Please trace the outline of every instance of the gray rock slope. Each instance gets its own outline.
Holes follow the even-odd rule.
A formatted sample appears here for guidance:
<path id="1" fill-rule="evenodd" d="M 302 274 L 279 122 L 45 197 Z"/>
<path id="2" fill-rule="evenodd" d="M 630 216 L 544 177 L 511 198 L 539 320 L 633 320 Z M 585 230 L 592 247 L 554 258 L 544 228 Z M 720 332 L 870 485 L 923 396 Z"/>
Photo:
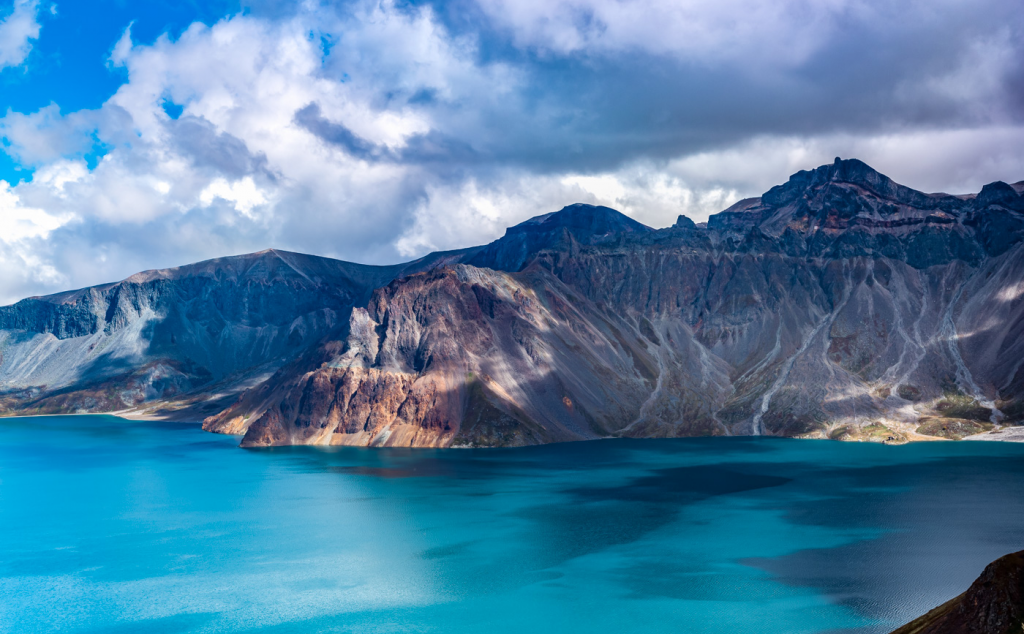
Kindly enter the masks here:
<path id="1" fill-rule="evenodd" d="M 682 216 L 674 227 L 655 231 L 609 208 L 575 205 L 512 227 L 495 243 L 395 267 L 367 267 L 283 252 L 267 252 L 135 276 L 119 284 L 30 300 L 0 310 L 0 378 L 9 411 L 103 411 L 131 407 L 208 413 L 206 429 L 244 435 L 243 444 L 466 445 L 513 445 L 614 436 L 676 436 L 722 434 L 775 434 L 890 441 L 937 436 L 959 438 L 1024 420 L 1024 184 L 993 183 L 971 196 L 925 194 L 899 185 L 857 160 L 838 161 L 797 175 L 759 198 L 742 201 L 699 226 Z"/>
<path id="2" fill-rule="evenodd" d="M 271 249 L 257 253 L 216 259 L 181 267 L 140 273 L 120 282 L 21 301 L 0 309 L 0 381 L 7 406 L 23 412 L 118 411 L 181 397 L 187 405 L 192 391 L 204 402 L 211 392 L 247 384 L 317 346 L 327 334 L 345 330 L 352 305 L 365 303 L 373 289 L 402 274 L 419 271 L 464 256 L 466 252 L 440 253 L 403 265 L 375 267 Z"/>

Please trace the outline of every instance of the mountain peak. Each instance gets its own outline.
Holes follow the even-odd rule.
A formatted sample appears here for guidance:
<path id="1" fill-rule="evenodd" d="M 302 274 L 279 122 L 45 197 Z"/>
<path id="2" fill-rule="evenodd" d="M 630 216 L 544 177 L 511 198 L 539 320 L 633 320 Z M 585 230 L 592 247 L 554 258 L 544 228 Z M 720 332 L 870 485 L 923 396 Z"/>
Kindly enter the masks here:
<path id="1" fill-rule="evenodd" d="M 576 203 L 564 207 L 558 211 L 534 217 L 508 229 L 508 233 L 529 232 L 546 232 L 557 229 L 565 228 L 575 235 L 598 236 L 616 232 L 648 232 L 654 230 L 649 227 L 612 208 L 581 203 Z"/>
<path id="2" fill-rule="evenodd" d="M 967 204 L 963 198 L 942 194 L 927 194 L 899 184 L 860 160 L 837 157 L 833 163 L 795 173 L 783 184 L 772 188 L 759 199 L 742 201 L 709 219 L 709 227 L 743 234 L 756 226 L 770 236 L 778 237 L 788 230 L 813 233 L 819 229 L 838 231 L 861 225 L 896 227 L 915 225 L 928 222 L 951 223 Z M 994 199 L 998 198 L 1005 207 L 1014 208 L 1020 199 L 1012 186 L 999 183 L 988 186 L 985 195 Z"/>
<path id="3" fill-rule="evenodd" d="M 761 197 L 766 204 L 776 206 L 786 204 L 803 196 L 810 191 L 830 183 L 849 183 L 858 186 L 884 198 L 897 198 L 905 192 L 918 192 L 897 184 L 889 178 L 858 159 L 843 159 L 836 157 L 834 163 L 821 166 L 813 170 L 803 170 L 793 174 L 785 184 L 774 187 Z"/>
<path id="4" fill-rule="evenodd" d="M 1024 202 L 1021 195 L 1014 186 L 1001 181 L 997 181 L 985 185 L 977 196 L 975 201 L 980 205 L 1000 205 L 1007 208 L 1024 211 Z"/>
<path id="5" fill-rule="evenodd" d="M 870 189 L 887 188 L 896 184 L 892 180 L 858 159 L 843 159 L 836 157 L 835 161 L 829 168 L 830 180 L 845 182 L 865 186 Z"/>
<path id="6" fill-rule="evenodd" d="M 678 228 L 693 229 L 697 229 L 696 225 L 692 219 L 683 214 L 680 214 L 677 219 L 673 227 Z"/>
<path id="7" fill-rule="evenodd" d="M 534 254 L 545 249 L 564 248 L 571 242 L 586 244 L 596 244 L 611 236 L 627 233 L 647 233 L 655 230 L 609 207 L 579 203 L 565 206 L 559 211 L 537 216 L 507 229 L 504 236 L 482 249 L 469 260 L 469 264 L 508 271 L 519 271 Z"/>

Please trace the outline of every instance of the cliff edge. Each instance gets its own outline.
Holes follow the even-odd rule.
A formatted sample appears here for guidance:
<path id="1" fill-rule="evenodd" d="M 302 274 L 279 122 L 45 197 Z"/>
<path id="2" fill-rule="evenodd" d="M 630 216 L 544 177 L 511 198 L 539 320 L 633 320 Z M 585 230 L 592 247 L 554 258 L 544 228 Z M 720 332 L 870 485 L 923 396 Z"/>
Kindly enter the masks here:
<path id="1" fill-rule="evenodd" d="M 1018 634 L 1024 630 L 1024 550 L 1004 556 L 989 564 L 967 591 L 897 630 L 891 634 Z"/>

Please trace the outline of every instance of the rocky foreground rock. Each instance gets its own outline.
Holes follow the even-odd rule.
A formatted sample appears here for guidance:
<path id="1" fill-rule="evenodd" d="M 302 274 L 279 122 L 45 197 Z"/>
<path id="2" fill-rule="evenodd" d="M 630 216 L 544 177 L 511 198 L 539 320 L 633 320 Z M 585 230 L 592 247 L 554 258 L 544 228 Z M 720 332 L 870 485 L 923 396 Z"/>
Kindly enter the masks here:
<path id="1" fill-rule="evenodd" d="M 578 204 L 522 223 L 491 244 L 392 267 L 369 267 L 275 250 L 136 275 L 121 283 L 28 300 L 0 309 L 0 403 L 10 413 L 132 410 L 188 418 L 204 417 L 209 431 L 243 434 L 243 445 L 328 444 L 411 446 L 504 446 L 616 436 L 649 437 L 763 434 L 897 442 L 913 439 L 972 437 L 1024 421 L 1024 183 L 986 185 L 978 195 L 924 194 L 897 184 L 857 160 L 838 161 L 797 175 L 759 198 L 744 200 L 698 226 L 684 217 L 672 227 L 655 231 L 611 209 Z"/>
<path id="2" fill-rule="evenodd" d="M 891 634 L 1015 634 L 1024 631 L 1024 550 L 1003 557 L 989 564 L 967 591 L 908 624 L 896 630 Z"/>

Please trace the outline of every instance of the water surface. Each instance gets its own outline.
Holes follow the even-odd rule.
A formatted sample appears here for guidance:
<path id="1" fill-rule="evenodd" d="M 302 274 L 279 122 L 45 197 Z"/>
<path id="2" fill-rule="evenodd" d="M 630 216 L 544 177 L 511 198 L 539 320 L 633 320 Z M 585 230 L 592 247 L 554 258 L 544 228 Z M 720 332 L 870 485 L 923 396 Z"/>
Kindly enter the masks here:
<path id="1" fill-rule="evenodd" d="M 758 633 L 885 632 L 961 592 L 990 560 L 1024 546 L 1024 444 L 926 443 L 898 446 L 768 439 L 613 440 L 502 450 L 238 449 L 236 438 L 207 434 L 195 425 L 133 422 L 102 416 L 0 419 L 0 632 L 134 633 L 505 632 L 645 632 Z"/>

